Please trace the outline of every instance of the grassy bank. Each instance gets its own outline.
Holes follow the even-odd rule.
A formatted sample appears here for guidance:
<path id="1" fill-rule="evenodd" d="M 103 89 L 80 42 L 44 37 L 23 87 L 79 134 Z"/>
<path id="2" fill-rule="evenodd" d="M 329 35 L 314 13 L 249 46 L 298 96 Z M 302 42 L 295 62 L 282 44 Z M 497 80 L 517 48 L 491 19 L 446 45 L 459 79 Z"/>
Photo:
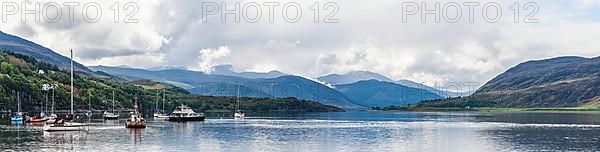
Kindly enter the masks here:
<path id="1" fill-rule="evenodd" d="M 411 108 L 405 111 L 424 112 L 600 112 L 600 109 L 592 108 L 582 108 L 578 107 L 564 108 L 505 108 L 485 107 L 482 107 L 478 108 L 472 108 L 468 109 L 462 108 Z M 395 111 L 399 111 L 397 110 L 392 110 Z"/>
<path id="2" fill-rule="evenodd" d="M 397 112 L 401 111 L 412 112 L 490 112 L 494 113 L 499 112 L 600 112 L 600 108 L 596 107 L 585 106 L 579 107 L 571 107 L 549 108 L 508 108 L 486 107 L 465 108 L 453 107 L 403 107 L 395 106 L 395 108 L 390 108 L 370 109 L 369 111 Z"/>

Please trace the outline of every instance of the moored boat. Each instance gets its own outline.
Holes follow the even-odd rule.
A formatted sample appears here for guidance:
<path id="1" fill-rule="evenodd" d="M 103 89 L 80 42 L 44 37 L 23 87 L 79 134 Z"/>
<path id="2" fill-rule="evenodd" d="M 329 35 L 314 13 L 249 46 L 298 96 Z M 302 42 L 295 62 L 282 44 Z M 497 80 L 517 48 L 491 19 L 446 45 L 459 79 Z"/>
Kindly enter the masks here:
<path id="1" fill-rule="evenodd" d="M 141 115 L 142 114 L 133 114 L 132 112 L 126 122 L 126 128 L 146 128 L 146 123 L 144 119 Z"/>
<path id="2" fill-rule="evenodd" d="M 115 114 L 110 112 L 104 112 L 103 114 L 103 118 L 106 120 L 116 120 L 118 119 L 118 115 Z"/>
<path id="3" fill-rule="evenodd" d="M 16 111 L 12 117 L 11 115 L 11 123 L 15 123 L 20 124 L 18 123 L 23 123 L 24 119 L 23 117 L 24 117 L 22 112 L 21 111 L 21 103 L 20 96 L 19 92 L 16 92 L 17 108 L 17 113 Z"/>
<path id="4" fill-rule="evenodd" d="M 40 123 L 45 122 L 49 120 L 49 116 L 48 118 L 44 113 L 39 113 L 41 114 L 37 117 L 32 117 L 27 119 L 26 122 L 31 123 Z"/>
<path id="5" fill-rule="evenodd" d="M 53 117 L 56 115 L 52 115 L 50 120 L 46 121 L 46 122 L 43 128 L 44 131 L 87 131 L 88 129 L 88 125 L 84 123 L 74 123 L 69 121 L 72 121 L 75 117 L 75 116 L 73 108 L 73 98 L 74 92 L 73 85 L 74 87 L 73 78 L 73 53 L 71 49 L 71 65 L 70 69 L 71 73 L 71 80 L 70 91 L 71 99 L 70 97 L 71 103 L 71 107 L 70 114 L 68 114 L 64 117 Z"/>
<path id="6" fill-rule="evenodd" d="M 106 120 L 117 120 L 119 116 L 114 113 L 115 109 L 114 111 L 114 91 L 113 89 L 112 96 L 112 112 L 105 111 L 103 114 L 103 118 Z"/>
<path id="7" fill-rule="evenodd" d="M 243 111 L 239 110 L 237 110 L 234 114 L 234 118 L 237 119 L 244 119 L 245 115 L 245 113 Z"/>
<path id="8" fill-rule="evenodd" d="M 240 86 L 238 85 L 237 91 L 236 108 L 235 110 L 237 111 L 234 113 L 234 119 L 244 119 L 245 115 L 245 113 L 241 110 L 240 109 L 240 102 L 239 98 L 240 94 Z"/>
<path id="9" fill-rule="evenodd" d="M 60 119 L 55 121 L 52 123 L 46 123 L 43 128 L 44 131 L 86 131 L 89 129 L 87 124 L 81 123 L 65 122 L 65 120 L 64 119 Z"/>
<path id="10" fill-rule="evenodd" d="M 16 112 L 11 118 L 11 122 L 14 123 L 22 123 L 23 121 L 23 114 L 20 112 Z"/>
<path id="11" fill-rule="evenodd" d="M 177 106 L 170 116 L 169 115 L 168 121 L 180 122 L 193 121 L 204 121 L 205 117 L 203 113 L 197 113 L 193 111 L 190 107 L 183 105 L 179 106 Z"/>
<path id="12" fill-rule="evenodd" d="M 154 118 L 157 119 L 163 119 L 165 120 L 169 118 L 169 116 L 168 115 L 163 112 L 165 112 L 164 108 L 165 98 L 165 92 L 163 89 L 162 105 L 162 111 L 158 109 L 158 101 L 157 99 L 155 110 L 156 108 L 156 112 L 153 115 Z"/>
<path id="13" fill-rule="evenodd" d="M 138 109 L 137 102 L 137 97 L 135 97 L 136 101 L 134 107 L 134 112 L 131 112 L 128 119 L 127 120 L 125 126 L 126 124 L 126 128 L 146 128 L 146 122 L 143 117 L 143 114 L 139 113 L 137 109 Z"/>

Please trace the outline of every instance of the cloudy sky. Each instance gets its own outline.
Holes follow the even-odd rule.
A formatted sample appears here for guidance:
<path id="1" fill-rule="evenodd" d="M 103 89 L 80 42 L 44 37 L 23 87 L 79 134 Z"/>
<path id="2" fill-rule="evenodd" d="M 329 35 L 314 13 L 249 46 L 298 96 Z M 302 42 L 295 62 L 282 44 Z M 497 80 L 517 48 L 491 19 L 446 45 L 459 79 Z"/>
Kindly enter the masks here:
<path id="1" fill-rule="evenodd" d="M 3 0 L 2 17 L 6 22 L 0 23 L 0 30 L 31 40 L 66 55 L 69 49 L 74 49 L 76 60 L 86 65 L 122 65 L 147 68 L 163 66 L 174 66 L 209 72 L 211 66 L 222 64 L 232 64 L 237 71 L 256 71 L 261 72 L 273 70 L 309 77 L 360 70 L 377 72 L 394 79 L 407 79 L 425 83 L 478 82 L 482 84 L 511 67 L 523 61 L 569 55 L 592 57 L 600 55 L 600 0 L 534 0 L 538 11 L 527 21 L 538 20 L 538 23 L 523 23 L 524 19 L 534 11 L 534 6 L 525 7 L 525 2 L 518 0 L 474 1 L 440 0 L 440 7 L 450 4 L 461 4 L 462 18 L 454 24 L 443 19 L 437 24 L 431 14 L 423 24 L 420 14 L 408 16 L 403 23 L 403 5 L 408 3 L 434 7 L 435 3 L 427 1 L 373 0 L 332 0 L 328 1 L 314 0 L 290 1 L 226 1 L 226 7 L 234 8 L 235 2 L 240 2 L 241 15 L 249 15 L 236 23 L 233 15 L 226 16 L 226 23 L 221 22 L 221 14 L 203 16 L 203 5 L 212 4 L 222 5 L 221 1 L 200 1 L 196 0 L 84 1 L 74 8 L 74 23 L 68 20 L 69 11 L 63 3 L 77 1 L 39 1 L 42 12 L 56 16 L 56 9 L 42 9 L 48 2 L 55 2 L 61 6 L 63 16 L 59 21 L 51 23 L 42 19 L 37 23 L 31 15 L 25 23 L 21 22 L 21 15 L 6 15 L 12 8 Z M 484 20 L 482 6 L 496 2 L 502 11 L 502 16 L 495 24 Z M 101 8 L 102 16 L 93 23 L 85 20 L 82 6 L 95 1 Z M 302 16 L 294 23 L 285 20 L 282 6 L 294 2 L 302 9 Z M 126 2 L 134 2 L 139 9 L 133 17 L 138 23 L 123 23 L 125 16 L 133 10 L 124 8 Z M 255 9 L 250 6 L 244 12 L 243 7 L 252 4 L 260 4 L 262 15 L 256 23 L 247 20 L 257 15 Z M 473 23 L 469 21 L 469 11 L 463 2 L 479 2 L 473 13 Z M 326 2 L 333 2 L 339 9 L 331 19 L 337 19 L 337 23 L 322 22 L 336 7 Z M 269 21 L 268 8 L 264 3 L 280 2 L 272 14 L 273 22 Z M 13 0 L 14 4 L 34 6 L 34 1 Z M 440 9 L 449 18 L 458 14 L 448 6 L 445 11 Z M 295 17 L 295 9 L 287 9 L 289 19 Z M 310 8 L 319 8 L 318 23 L 314 23 L 315 9 Z M 120 8 L 119 15 L 115 24 L 115 10 L 110 8 Z M 494 10 L 487 9 L 489 19 L 495 16 Z M 88 9 L 86 14 L 92 18 L 97 14 Z M 512 8 L 520 8 L 517 18 Z M 112 7 L 117 1 L 120 7 Z M 520 7 L 512 7 L 516 1 Z M 319 7 L 310 7 L 318 2 Z"/>

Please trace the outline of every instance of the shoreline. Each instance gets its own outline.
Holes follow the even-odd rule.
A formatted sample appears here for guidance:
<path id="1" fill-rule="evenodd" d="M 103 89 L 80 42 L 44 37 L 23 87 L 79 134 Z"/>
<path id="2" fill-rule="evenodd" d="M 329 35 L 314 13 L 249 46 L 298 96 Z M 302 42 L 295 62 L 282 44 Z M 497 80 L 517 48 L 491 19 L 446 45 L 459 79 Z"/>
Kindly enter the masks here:
<path id="1" fill-rule="evenodd" d="M 413 108 L 406 110 L 366 110 L 364 111 L 377 112 L 469 112 L 492 113 L 513 113 L 542 112 L 547 112 L 568 113 L 579 112 L 600 113 L 600 109 L 579 108 L 575 107 L 563 108 L 501 108 L 485 107 L 480 108 L 472 108 L 468 109 L 462 108 Z"/>

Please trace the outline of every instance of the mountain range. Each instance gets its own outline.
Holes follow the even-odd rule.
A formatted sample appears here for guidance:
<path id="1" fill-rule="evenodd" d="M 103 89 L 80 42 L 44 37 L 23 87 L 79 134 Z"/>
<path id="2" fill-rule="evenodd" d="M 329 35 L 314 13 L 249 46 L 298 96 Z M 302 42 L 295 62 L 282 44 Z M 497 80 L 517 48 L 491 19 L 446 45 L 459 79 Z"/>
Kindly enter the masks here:
<path id="1" fill-rule="evenodd" d="M 524 62 L 512 68 L 492 79 L 474 93 L 471 97 L 484 101 L 493 103 L 497 106 L 506 107 L 570 107 L 581 106 L 600 98 L 600 57 L 591 58 L 575 57 L 559 57 L 549 59 Z"/>
<path id="2" fill-rule="evenodd" d="M 439 99 L 444 98 L 437 94 L 424 89 L 409 87 L 389 82 L 371 79 L 369 80 L 363 80 L 355 83 L 338 85 L 335 86 L 336 89 L 346 95 L 353 102 L 361 105 L 365 105 L 371 107 L 375 106 L 382 107 L 393 105 L 401 105 L 412 104 L 422 100 L 426 100 Z"/>
<path id="3" fill-rule="evenodd" d="M 70 59 L 55 52 L 45 47 L 25 39 L 12 35 L 0 31 L 0 50 L 30 56 L 40 61 L 56 64 L 60 69 L 70 69 Z M 92 72 L 85 66 L 79 63 L 74 62 L 74 70 L 90 73 Z"/>
<path id="4" fill-rule="evenodd" d="M 424 83 L 419 83 L 409 80 L 399 80 L 395 81 L 383 75 L 376 73 L 368 71 L 352 71 L 354 72 L 349 72 L 345 74 L 331 74 L 319 77 L 316 79 L 322 82 L 329 84 L 337 85 L 357 83 L 357 82 L 367 80 L 376 80 L 386 82 L 390 82 L 401 86 L 395 86 L 398 87 L 410 87 L 419 89 L 423 89 L 430 92 L 434 93 L 442 97 L 451 97 L 466 96 L 471 95 L 472 91 L 465 90 L 461 92 L 450 91 L 448 90 L 438 89 L 422 84 Z"/>
<path id="5" fill-rule="evenodd" d="M 97 66 L 87 67 L 74 61 L 75 70 L 93 74 L 104 73 L 116 76 L 130 81 L 141 80 L 151 80 L 171 84 L 185 89 L 195 94 L 215 96 L 237 96 L 239 91 L 240 96 L 267 98 L 274 98 L 295 97 L 299 99 L 312 100 L 348 109 L 358 109 L 373 106 L 383 106 L 397 104 L 409 104 L 418 102 L 425 99 L 440 98 L 446 97 L 438 92 L 440 91 L 424 85 L 410 81 L 411 86 L 403 81 L 396 82 L 382 75 L 367 71 L 358 71 L 345 74 L 334 74 L 316 78 L 326 84 L 299 76 L 290 75 L 279 71 L 272 71 L 264 73 L 258 72 L 236 72 L 231 65 L 222 65 L 214 66 L 212 72 L 208 74 L 201 72 L 189 70 L 183 67 L 159 67 L 147 69 L 138 69 L 125 66 L 112 67 L 104 66 Z M 0 33 L 0 50 L 26 55 L 45 62 L 57 65 L 60 69 L 68 69 L 70 62 L 69 58 L 63 56 L 47 48 L 35 43 L 16 36 L 5 33 Z M 426 94 L 437 94 L 440 96 L 422 97 L 424 98 L 400 96 L 396 92 L 400 90 L 417 90 Z M 370 85 L 369 90 L 360 90 Z M 365 92 L 358 95 L 358 91 Z M 377 81 L 364 81 L 366 80 L 379 80 Z"/>
<path id="6" fill-rule="evenodd" d="M 239 86 L 240 96 L 272 98 L 287 97 L 295 97 L 301 99 L 311 100 L 348 109 L 355 109 L 362 108 L 362 106 L 352 103 L 346 96 L 335 90 L 322 84 L 302 77 L 287 75 L 274 78 L 255 78 L 255 79 L 233 76 L 206 74 L 202 72 L 186 70 L 176 69 L 153 71 L 140 69 L 100 66 L 89 67 L 96 71 L 101 71 L 130 80 L 137 80 L 146 79 L 168 83 L 187 89 L 193 93 L 202 95 L 223 96 L 237 96 Z"/>

